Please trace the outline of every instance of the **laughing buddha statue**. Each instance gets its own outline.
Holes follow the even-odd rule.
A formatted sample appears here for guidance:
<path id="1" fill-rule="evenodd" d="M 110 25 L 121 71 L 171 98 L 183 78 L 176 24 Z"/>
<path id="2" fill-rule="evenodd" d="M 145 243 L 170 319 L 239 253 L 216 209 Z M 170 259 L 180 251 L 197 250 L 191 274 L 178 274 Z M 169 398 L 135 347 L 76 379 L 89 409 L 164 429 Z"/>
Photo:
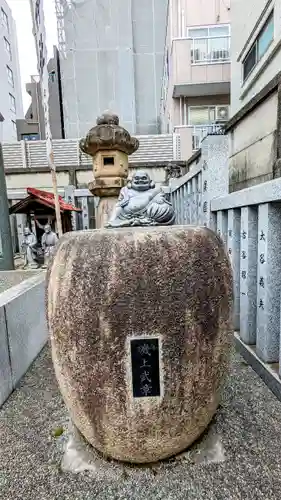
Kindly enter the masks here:
<path id="1" fill-rule="evenodd" d="M 127 186 L 121 189 L 119 197 L 113 213 L 106 226 L 108 228 L 117 228 L 135 226 L 140 226 L 173 225 L 175 218 L 175 213 L 172 205 L 167 198 L 164 192 L 161 188 L 157 188 L 146 172 L 139 170 L 134 175 L 131 181 L 128 182 Z"/>

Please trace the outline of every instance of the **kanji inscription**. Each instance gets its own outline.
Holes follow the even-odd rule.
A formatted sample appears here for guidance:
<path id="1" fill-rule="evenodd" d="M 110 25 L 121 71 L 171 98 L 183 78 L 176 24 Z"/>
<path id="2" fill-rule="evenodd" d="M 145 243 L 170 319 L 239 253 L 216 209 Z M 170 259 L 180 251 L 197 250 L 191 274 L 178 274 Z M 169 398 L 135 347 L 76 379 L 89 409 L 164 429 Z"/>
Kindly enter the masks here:
<path id="1" fill-rule="evenodd" d="M 143 338 L 141 339 L 133 339 L 130 341 L 131 347 L 131 357 L 133 396 L 135 398 L 160 396 L 160 374 L 159 351 L 159 338 Z"/>

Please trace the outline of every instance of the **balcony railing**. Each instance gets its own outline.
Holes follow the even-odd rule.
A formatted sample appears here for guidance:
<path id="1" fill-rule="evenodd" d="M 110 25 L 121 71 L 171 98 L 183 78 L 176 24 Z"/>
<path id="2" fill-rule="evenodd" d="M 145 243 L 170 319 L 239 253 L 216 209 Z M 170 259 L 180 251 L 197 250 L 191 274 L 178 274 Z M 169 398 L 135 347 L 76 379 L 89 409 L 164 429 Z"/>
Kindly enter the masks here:
<path id="1" fill-rule="evenodd" d="M 226 62 L 230 62 L 230 36 L 226 36 L 222 37 L 218 37 L 198 38 L 191 40 L 191 64 L 208 64 Z"/>
<path id="2" fill-rule="evenodd" d="M 201 143 L 204 138 L 208 135 L 216 134 L 223 134 L 223 129 L 221 124 L 207 124 L 209 125 L 195 126 L 193 127 L 192 142 L 192 147 L 193 151 L 197 150 L 201 147 Z"/>

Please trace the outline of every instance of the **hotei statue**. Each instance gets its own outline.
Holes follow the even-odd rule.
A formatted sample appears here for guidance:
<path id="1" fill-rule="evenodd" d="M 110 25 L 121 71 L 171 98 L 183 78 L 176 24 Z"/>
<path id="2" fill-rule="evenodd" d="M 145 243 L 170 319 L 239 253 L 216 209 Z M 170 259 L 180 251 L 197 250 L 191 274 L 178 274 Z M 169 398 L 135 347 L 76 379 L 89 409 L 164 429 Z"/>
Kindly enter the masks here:
<path id="1" fill-rule="evenodd" d="M 58 238 L 56 234 L 52 229 L 50 224 L 46 224 L 44 227 L 44 234 L 43 234 L 41 243 L 44 254 L 44 267 L 47 267 L 52 256 L 54 252 L 55 246 L 58 241 Z"/>
<path id="2" fill-rule="evenodd" d="M 25 227 L 24 230 L 24 236 L 21 248 L 24 255 L 24 267 L 37 268 L 39 267 L 37 262 L 36 261 L 36 247 L 37 241 L 35 236 L 31 231 L 29 227 Z"/>
<path id="3" fill-rule="evenodd" d="M 89 189 L 93 195 L 101 199 L 97 208 L 96 219 L 96 224 L 97 228 L 103 227 L 107 221 L 118 198 L 120 190 L 126 185 L 128 174 L 128 156 L 135 152 L 139 146 L 139 141 L 130 135 L 128 131 L 119 125 L 119 119 L 117 115 L 106 111 L 103 115 L 97 118 L 96 126 L 89 131 L 85 139 L 81 139 L 80 144 L 81 151 L 93 157 L 93 165 L 94 181 L 89 183 Z"/>
<path id="4" fill-rule="evenodd" d="M 175 212 L 164 191 L 160 188 L 156 188 L 146 171 L 138 170 L 133 176 L 132 180 L 128 182 L 127 186 L 121 189 L 118 201 L 110 219 L 106 225 L 109 228 L 114 228 L 132 226 L 173 225 L 175 218 Z"/>

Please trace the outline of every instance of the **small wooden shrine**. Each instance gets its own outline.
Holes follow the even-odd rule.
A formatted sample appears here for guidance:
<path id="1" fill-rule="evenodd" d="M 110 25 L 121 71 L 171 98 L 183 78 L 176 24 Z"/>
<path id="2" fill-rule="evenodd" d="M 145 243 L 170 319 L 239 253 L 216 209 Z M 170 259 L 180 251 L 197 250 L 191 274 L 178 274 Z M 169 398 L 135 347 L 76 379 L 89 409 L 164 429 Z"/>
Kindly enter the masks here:
<path id="1" fill-rule="evenodd" d="M 45 224 L 49 223 L 54 231 L 56 232 L 56 226 L 55 203 L 54 194 L 49 192 L 33 188 L 27 188 L 27 192 L 28 196 L 10 207 L 10 214 L 26 214 L 27 218 L 27 224 L 30 228 L 33 226 L 32 221 L 35 221 L 35 226 L 37 241 L 40 241 L 43 233 Z M 72 230 L 71 216 L 72 212 L 80 212 L 82 210 L 66 202 L 60 195 L 59 197 L 59 202 L 61 214 L 63 233 L 68 232 Z"/>

